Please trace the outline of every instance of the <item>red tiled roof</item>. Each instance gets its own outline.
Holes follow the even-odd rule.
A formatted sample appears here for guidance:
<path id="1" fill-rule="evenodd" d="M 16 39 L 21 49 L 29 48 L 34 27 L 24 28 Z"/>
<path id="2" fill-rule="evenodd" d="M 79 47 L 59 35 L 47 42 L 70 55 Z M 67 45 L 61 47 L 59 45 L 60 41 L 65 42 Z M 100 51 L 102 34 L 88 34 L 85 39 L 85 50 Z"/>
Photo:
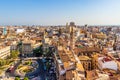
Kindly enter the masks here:
<path id="1" fill-rule="evenodd" d="M 107 62 L 112 60 L 113 59 L 107 58 L 103 58 L 104 61 Z"/>

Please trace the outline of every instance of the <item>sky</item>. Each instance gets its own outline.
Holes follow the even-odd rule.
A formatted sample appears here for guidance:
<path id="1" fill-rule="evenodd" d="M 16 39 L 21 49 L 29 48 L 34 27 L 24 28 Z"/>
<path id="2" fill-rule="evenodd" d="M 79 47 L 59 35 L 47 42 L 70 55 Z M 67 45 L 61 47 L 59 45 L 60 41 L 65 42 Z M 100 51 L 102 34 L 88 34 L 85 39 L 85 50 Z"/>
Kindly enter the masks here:
<path id="1" fill-rule="evenodd" d="M 91 25 L 120 25 L 120 0 L 0 0 L 0 25 L 64 25 L 67 23 L 65 22 L 70 22 L 72 21 L 76 23 L 78 25 L 82 25 L 86 24 Z"/>

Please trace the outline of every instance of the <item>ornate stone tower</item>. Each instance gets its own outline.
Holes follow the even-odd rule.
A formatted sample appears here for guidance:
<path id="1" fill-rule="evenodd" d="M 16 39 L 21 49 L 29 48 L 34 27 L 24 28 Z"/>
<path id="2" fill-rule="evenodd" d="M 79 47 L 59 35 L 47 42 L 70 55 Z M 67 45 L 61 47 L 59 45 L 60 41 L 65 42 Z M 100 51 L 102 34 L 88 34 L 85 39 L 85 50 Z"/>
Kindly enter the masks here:
<path id="1" fill-rule="evenodd" d="M 70 46 L 73 50 L 75 47 L 75 33 L 76 27 L 74 23 L 75 22 L 70 22 L 69 28 L 70 40 Z"/>

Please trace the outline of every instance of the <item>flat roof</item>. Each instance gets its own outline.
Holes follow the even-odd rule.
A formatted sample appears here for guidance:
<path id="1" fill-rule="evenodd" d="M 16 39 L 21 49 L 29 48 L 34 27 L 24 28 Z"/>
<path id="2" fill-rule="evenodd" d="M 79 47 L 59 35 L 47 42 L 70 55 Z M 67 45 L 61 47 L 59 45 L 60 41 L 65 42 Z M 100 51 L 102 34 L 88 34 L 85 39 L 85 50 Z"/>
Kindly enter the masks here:
<path id="1" fill-rule="evenodd" d="M 79 56 L 79 60 L 90 60 L 92 59 L 87 56 Z"/>

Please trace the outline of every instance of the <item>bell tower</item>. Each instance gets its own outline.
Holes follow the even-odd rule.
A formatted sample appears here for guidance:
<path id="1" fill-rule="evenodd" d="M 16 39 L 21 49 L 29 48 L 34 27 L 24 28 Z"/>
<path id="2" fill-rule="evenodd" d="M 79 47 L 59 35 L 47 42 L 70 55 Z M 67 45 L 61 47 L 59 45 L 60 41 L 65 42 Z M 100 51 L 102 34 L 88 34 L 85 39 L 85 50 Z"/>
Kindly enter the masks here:
<path id="1" fill-rule="evenodd" d="M 73 50 L 75 47 L 75 33 L 76 27 L 74 22 L 70 22 L 69 28 L 70 40 L 70 46 Z"/>

